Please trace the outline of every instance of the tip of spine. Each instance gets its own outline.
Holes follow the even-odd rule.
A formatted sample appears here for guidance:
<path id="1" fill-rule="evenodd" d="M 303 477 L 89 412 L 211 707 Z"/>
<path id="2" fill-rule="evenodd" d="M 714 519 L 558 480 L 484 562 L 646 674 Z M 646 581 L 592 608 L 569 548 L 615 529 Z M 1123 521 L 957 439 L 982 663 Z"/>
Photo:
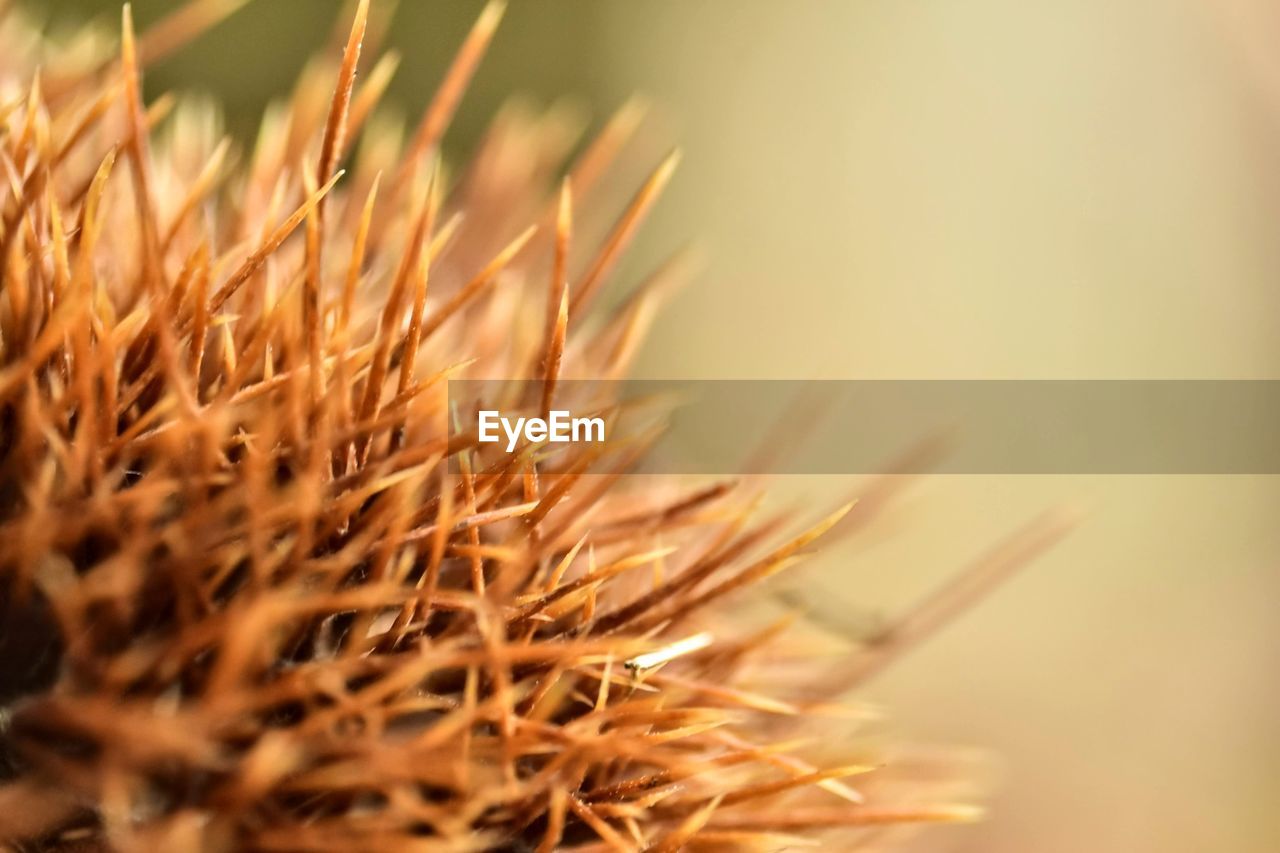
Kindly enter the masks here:
<path id="1" fill-rule="evenodd" d="M 127 53 L 132 53 L 134 41 L 134 27 L 131 3 L 125 3 L 122 7 L 121 15 L 122 37 L 122 45 Z"/>
<path id="2" fill-rule="evenodd" d="M 496 29 L 505 14 L 507 7 L 507 0 L 489 0 L 477 21 L 476 26 L 478 30 L 490 33 Z"/>

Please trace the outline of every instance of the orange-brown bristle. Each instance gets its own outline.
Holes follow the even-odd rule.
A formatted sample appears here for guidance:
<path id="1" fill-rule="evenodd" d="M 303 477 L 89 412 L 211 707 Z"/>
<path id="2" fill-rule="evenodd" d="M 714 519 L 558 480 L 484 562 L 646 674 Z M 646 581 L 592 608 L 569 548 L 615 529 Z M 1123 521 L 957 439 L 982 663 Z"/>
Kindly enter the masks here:
<path id="1" fill-rule="evenodd" d="M 626 144 L 641 110 L 628 104 L 562 173 L 541 167 L 562 129 L 551 120 L 499 123 L 475 161 L 535 163 L 451 182 L 438 147 L 503 13 L 502 2 L 488 3 L 409 141 L 364 137 L 395 62 L 357 82 L 362 50 L 385 27 L 376 4 L 358 0 L 350 34 L 324 62 L 330 76 L 302 85 L 242 164 L 202 105 L 177 99 L 172 133 L 155 134 L 171 103 L 142 103 L 141 72 L 241 6 L 243 0 L 197 0 L 136 40 L 126 6 L 119 58 L 50 53 L 43 87 L 31 68 L 1 63 L 0 145 L 0 599 L 4 606 L 0 842 L 33 849 L 359 851 L 771 849 L 796 837 L 887 824 L 969 819 L 970 811 L 918 797 L 883 801 L 840 780 L 873 771 L 834 745 L 819 756 L 788 739 L 824 723 L 831 685 L 758 682 L 781 632 L 733 618 L 726 604 L 796 561 L 849 507 L 782 535 L 792 519 L 757 519 L 751 485 L 728 481 L 708 486 L 624 479 L 644 443 L 599 451 L 580 448 L 549 463 L 529 451 L 498 459 L 478 453 L 474 434 L 450 432 L 445 380 L 468 376 L 536 377 L 544 413 L 563 391 L 560 376 L 616 378 L 626 370 L 653 304 L 685 267 L 672 261 L 610 315 L 589 312 L 674 170 L 679 155 L 663 159 L 597 247 L 570 236 L 578 219 L 606 220 L 602 202 L 582 200 Z M 1054 525 L 1028 533 L 971 583 L 917 612 L 868 668 L 912 641 L 1057 532 Z"/>

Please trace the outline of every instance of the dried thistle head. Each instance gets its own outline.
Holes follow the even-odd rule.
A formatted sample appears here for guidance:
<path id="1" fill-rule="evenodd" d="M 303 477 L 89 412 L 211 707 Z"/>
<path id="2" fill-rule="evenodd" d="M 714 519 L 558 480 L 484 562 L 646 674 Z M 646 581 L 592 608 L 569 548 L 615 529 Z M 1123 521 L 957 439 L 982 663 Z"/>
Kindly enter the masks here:
<path id="1" fill-rule="evenodd" d="M 13 13 L 0 20 L 0 586 L 4 716 L 0 840 L 25 849 L 203 850 L 772 849 L 797 837 L 967 816 L 968 810 L 934 803 L 932 787 L 843 759 L 841 746 L 811 738 L 840 718 L 827 700 L 944 616 L 955 600 L 929 603 L 855 666 L 784 645 L 781 623 L 759 626 L 726 611 L 746 590 L 795 562 L 818 536 L 865 516 L 841 510 L 788 531 L 789 518 L 755 519 L 755 492 L 735 482 L 688 486 L 623 477 L 636 453 L 482 457 L 467 436 L 449 435 L 444 380 L 457 376 L 537 377 L 546 409 L 561 376 L 620 377 L 679 264 L 666 265 L 609 313 L 591 309 L 628 243 L 673 172 L 675 157 L 662 161 L 596 245 L 574 241 L 574 220 L 600 217 L 608 202 L 596 189 L 637 123 L 629 105 L 566 167 L 570 141 L 556 116 L 501 118 L 471 161 L 452 172 L 438 160 L 439 142 L 503 12 L 500 2 L 487 6 L 408 140 L 374 120 L 393 62 L 356 77 L 376 34 L 363 0 L 337 55 L 318 58 L 286 109 L 269 112 L 256 147 L 239 159 L 206 105 L 140 96 L 140 72 L 242 4 L 236 0 L 197 0 L 137 39 L 126 7 L 118 53 L 87 36 L 64 49 L 40 45 Z M 1026 555 L 1020 551 L 981 568 L 987 581 Z"/>

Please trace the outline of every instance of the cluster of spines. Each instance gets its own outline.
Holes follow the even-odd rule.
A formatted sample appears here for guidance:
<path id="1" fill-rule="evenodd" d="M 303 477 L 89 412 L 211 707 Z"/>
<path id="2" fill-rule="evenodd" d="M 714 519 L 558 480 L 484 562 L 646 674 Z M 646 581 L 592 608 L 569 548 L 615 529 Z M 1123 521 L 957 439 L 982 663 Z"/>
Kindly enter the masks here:
<path id="1" fill-rule="evenodd" d="M 357 88 L 361 49 L 377 39 L 361 0 L 333 76 L 307 75 L 288 112 L 268 121 L 247 170 L 228 173 L 229 141 L 194 143 L 207 157 L 188 175 L 181 125 L 162 149 L 152 135 L 176 102 L 143 103 L 139 73 L 242 4 L 242 0 L 196 0 L 136 41 L 126 7 L 119 61 L 56 61 L 14 102 L 0 105 L 3 229 L 0 235 L 0 403 L 3 419 L 0 562 L 8 606 L 45 611 L 58 675 L 14 705 L 6 740 L 17 757 L 12 781 L 0 791 L 0 835 L 41 846 L 216 850 L 727 849 L 767 847 L 825 830 L 962 818 L 970 812 L 919 798 L 882 803 L 840 781 L 869 769 L 859 762 L 824 769 L 799 758 L 786 730 L 818 724 L 836 687 L 848 687 L 934 627 L 1057 535 L 1057 522 L 1036 524 L 876 640 L 862 657 L 785 698 L 748 689 L 740 681 L 777 640 L 780 624 L 748 634 L 719 606 L 795 563 L 822 533 L 855 526 L 892 486 L 878 480 L 858 514 L 845 507 L 770 549 L 786 518 L 753 521 L 753 484 L 634 488 L 624 480 L 645 444 L 599 454 L 582 448 L 550 460 L 531 449 L 494 461 L 478 455 L 472 434 L 449 434 L 443 380 L 462 375 L 538 376 L 542 412 L 557 399 L 559 376 L 623 376 L 659 297 L 681 270 L 678 258 L 662 268 L 608 316 L 588 311 L 677 164 L 665 157 L 590 255 L 571 253 L 575 219 L 637 122 L 635 106 L 623 108 L 557 183 L 548 166 L 562 128 L 517 121 L 500 127 L 450 190 L 438 146 L 503 12 L 500 2 L 486 6 L 409 141 L 365 137 L 349 181 L 339 169 L 389 83 L 395 60 L 381 61 Z M 532 226 L 511 225 L 508 211 L 531 211 Z M 514 149 L 521 168 L 495 166 Z"/>

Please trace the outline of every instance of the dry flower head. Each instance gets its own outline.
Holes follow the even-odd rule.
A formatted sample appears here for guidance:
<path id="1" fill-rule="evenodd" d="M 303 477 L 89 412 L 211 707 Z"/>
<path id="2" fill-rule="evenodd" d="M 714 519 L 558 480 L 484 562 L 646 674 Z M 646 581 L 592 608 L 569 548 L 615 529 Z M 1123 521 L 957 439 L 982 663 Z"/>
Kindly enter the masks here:
<path id="1" fill-rule="evenodd" d="M 663 266 L 609 312 L 596 305 L 622 254 L 671 177 L 678 157 L 666 157 L 614 218 L 600 187 L 638 123 L 639 106 L 628 104 L 565 166 L 574 142 L 562 115 L 503 112 L 469 163 L 445 167 L 439 145 L 504 11 L 500 1 L 487 5 L 407 141 L 377 112 L 396 60 L 367 61 L 387 25 L 358 0 L 334 52 L 317 57 L 286 106 L 268 112 L 255 147 L 239 156 L 207 104 L 167 96 L 144 102 L 141 72 L 237 9 L 243 0 L 196 0 L 136 38 L 126 6 L 118 48 L 89 33 L 60 47 L 40 41 L 13 9 L 0 12 L 0 588 L 3 605 L 4 784 L 0 785 L 0 839 L 20 850 L 765 850 L 837 836 L 843 849 L 883 841 L 877 827 L 968 819 L 972 809 L 936 800 L 927 779 L 878 784 L 882 771 L 811 743 L 820 727 L 850 725 L 830 701 L 927 633 L 1057 535 L 1058 520 L 1037 522 L 850 658 L 789 653 L 779 624 L 748 625 L 725 606 L 805 556 L 822 534 L 854 531 L 894 489 L 891 478 L 867 483 L 860 503 L 803 523 L 758 516 L 754 483 L 689 484 L 624 477 L 644 446 L 598 455 L 483 457 L 468 436 L 449 435 L 445 379 L 466 376 L 537 377 L 549 410 L 560 378 L 624 376 L 657 306 L 683 270 L 678 260 Z M 575 220 L 603 223 L 603 240 L 575 240 Z"/>

